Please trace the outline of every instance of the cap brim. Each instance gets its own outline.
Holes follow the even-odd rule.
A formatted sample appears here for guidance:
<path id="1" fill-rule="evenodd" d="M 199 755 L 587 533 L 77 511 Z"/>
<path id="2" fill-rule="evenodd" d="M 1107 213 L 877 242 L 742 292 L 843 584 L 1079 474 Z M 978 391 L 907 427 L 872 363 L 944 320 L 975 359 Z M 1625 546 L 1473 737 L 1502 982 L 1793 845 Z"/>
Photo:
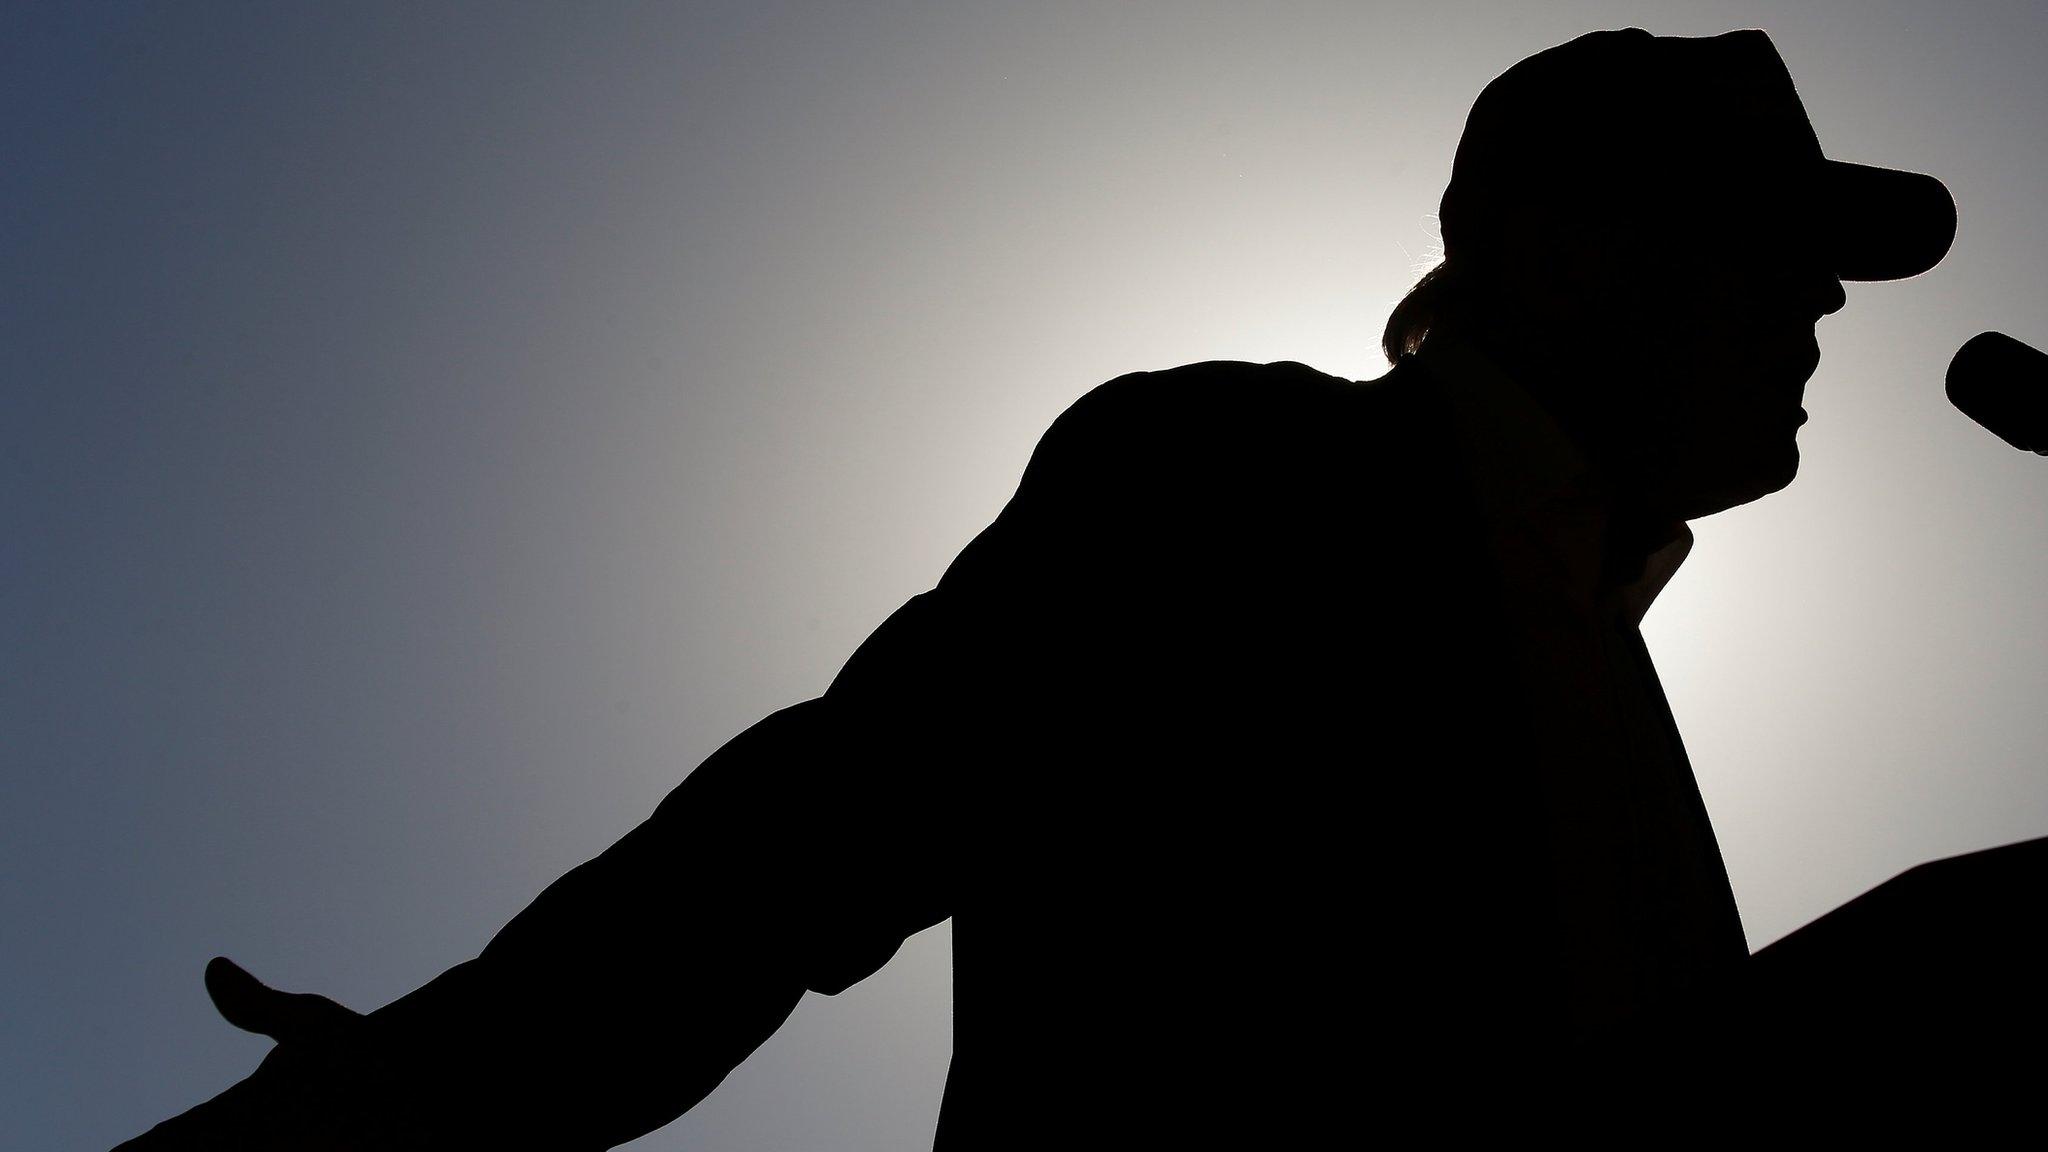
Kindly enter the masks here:
<path id="1" fill-rule="evenodd" d="M 1852 281 L 1890 281 L 1914 276 L 1933 268 L 1948 251 L 1956 231 L 1957 216 L 1953 198 L 1940 180 L 1924 174 L 1830 160 L 1825 162 L 1821 228 L 1825 228 L 1839 278 Z"/>

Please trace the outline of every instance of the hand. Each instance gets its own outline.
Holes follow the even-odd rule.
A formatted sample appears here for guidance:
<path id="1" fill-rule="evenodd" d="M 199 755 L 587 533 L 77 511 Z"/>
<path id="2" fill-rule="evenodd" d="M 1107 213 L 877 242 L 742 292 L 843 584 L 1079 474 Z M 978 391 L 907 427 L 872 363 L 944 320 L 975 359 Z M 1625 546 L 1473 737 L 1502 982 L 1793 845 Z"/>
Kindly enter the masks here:
<path id="1" fill-rule="evenodd" d="M 270 988 L 226 958 L 214 958 L 205 969 L 205 986 L 216 1008 L 230 1024 L 279 1041 L 253 1074 L 205 1103 L 160 1124 L 143 1135 L 120 1145 L 116 1152 L 175 1152 L 186 1149 L 266 1149 L 319 1150 L 390 1146 L 399 1142 L 373 1136 L 368 1119 L 371 1101 L 366 1017 L 320 995 L 286 993 Z"/>
<path id="2" fill-rule="evenodd" d="M 286 993 L 270 988 L 227 958 L 218 956 L 209 962 L 204 973 L 205 987 L 216 1008 L 229 1023 L 246 1031 L 266 1035 L 282 1044 L 309 1045 L 346 1036 L 360 1027 L 365 1017 L 324 996 L 307 993 Z"/>

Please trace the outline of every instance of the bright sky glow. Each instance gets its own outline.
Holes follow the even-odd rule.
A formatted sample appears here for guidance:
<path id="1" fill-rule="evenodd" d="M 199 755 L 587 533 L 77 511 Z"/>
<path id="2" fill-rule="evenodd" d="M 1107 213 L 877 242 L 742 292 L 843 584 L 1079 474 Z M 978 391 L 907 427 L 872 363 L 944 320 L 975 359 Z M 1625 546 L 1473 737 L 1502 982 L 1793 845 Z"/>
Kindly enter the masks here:
<path id="1" fill-rule="evenodd" d="M 1940 375 L 1962 340 L 1988 327 L 2048 345 L 2048 245 L 2042 244 L 2048 7 L 2014 3 L 1328 4 L 680 5 L 618 15 L 549 6 L 453 10 L 58 6 L 5 18 L 0 186 L 0 589 L 0 916 L 18 929 L 0 954 L 0 1077 L 10 1145 L 103 1148 L 242 1076 L 266 1048 L 213 1019 L 198 973 L 220 951 L 274 982 L 374 1007 L 471 954 L 544 884 L 630 828 L 705 754 L 768 711 L 820 691 L 856 644 L 996 514 L 1039 433 L 1075 396 L 1120 373 L 1211 358 L 1296 359 L 1353 378 L 1379 374 L 1378 329 L 1436 241 L 1433 215 L 1466 109 L 1486 80 L 1521 57 L 1588 29 L 1636 24 L 1674 35 L 1771 29 L 1831 155 L 1941 174 L 1962 206 L 1959 242 L 1940 269 L 1908 284 L 1851 286 L 1848 308 L 1824 322 L 1801 480 L 1777 498 L 1696 524 L 1698 547 L 1645 626 L 1719 830 L 1754 945 L 1922 859 L 2046 833 L 2048 470 L 1948 410 Z M 945 929 L 842 997 L 817 998 L 698 1111 L 638 1148 L 898 1150 L 928 1143 L 949 1050 Z"/>

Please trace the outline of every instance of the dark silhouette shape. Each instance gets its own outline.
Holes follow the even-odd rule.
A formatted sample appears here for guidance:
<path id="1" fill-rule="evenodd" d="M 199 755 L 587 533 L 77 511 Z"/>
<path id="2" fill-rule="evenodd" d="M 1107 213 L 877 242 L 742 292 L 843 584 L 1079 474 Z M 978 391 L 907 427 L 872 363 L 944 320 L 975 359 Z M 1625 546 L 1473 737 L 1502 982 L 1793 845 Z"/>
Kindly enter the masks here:
<path id="1" fill-rule="evenodd" d="M 1618 1122 L 1682 1091 L 1722 1090 L 1731 1052 L 1796 1027 L 1758 1005 L 1821 1005 L 1815 989 L 1882 966 L 1925 902 L 1888 895 L 1849 907 L 1752 962 L 1707 816 L 1635 623 L 1691 541 L 1684 524 L 1790 482 L 1817 320 L 1843 305 L 1841 277 L 1907 277 L 1937 262 L 1954 232 L 1953 204 L 1933 178 L 1826 160 L 1775 50 L 1760 31 L 1681 41 L 1634 30 L 1591 34 L 1515 65 L 1478 98 L 1441 213 L 1447 257 L 1389 323 L 1390 374 L 1361 384 L 1292 364 L 1209 363 L 1123 377 L 1089 392 L 1052 425 L 1002 515 L 858 649 L 826 694 L 775 713 L 710 756 L 635 832 L 549 888 L 472 960 L 369 1016 L 271 991 L 221 960 L 207 978 L 225 1017 L 281 1041 L 254 1077 L 135 1146 L 608 1147 L 684 1112 L 775 1029 L 807 989 L 834 994 L 880 967 L 908 934 L 951 917 L 956 954 L 956 1050 L 937 1139 L 943 1149 L 1338 1147 L 1367 1127 L 1420 1120 L 1461 1133 L 1553 1122 Z"/>
<path id="2" fill-rule="evenodd" d="M 2002 332 L 1984 332 L 1964 343 L 1950 363 L 1945 389 L 1951 402 L 1974 421 L 2016 448 L 2048 456 L 2048 355 Z"/>

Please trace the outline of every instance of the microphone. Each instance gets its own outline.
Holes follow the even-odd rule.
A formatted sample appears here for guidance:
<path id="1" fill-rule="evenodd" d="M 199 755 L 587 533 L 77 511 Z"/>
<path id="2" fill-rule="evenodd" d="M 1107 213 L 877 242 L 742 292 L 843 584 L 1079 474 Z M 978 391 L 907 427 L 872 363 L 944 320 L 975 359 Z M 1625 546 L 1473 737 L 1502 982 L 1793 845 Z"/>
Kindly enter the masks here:
<path id="1" fill-rule="evenodd" d="M 1984 332 L 1965 342 L 1953 359 L 1946 374 L 1946 393 L 1951 402 L 1967 416 L 2014 447 L 2048 456 L 2048 354 L 2000 332 Z"/>

